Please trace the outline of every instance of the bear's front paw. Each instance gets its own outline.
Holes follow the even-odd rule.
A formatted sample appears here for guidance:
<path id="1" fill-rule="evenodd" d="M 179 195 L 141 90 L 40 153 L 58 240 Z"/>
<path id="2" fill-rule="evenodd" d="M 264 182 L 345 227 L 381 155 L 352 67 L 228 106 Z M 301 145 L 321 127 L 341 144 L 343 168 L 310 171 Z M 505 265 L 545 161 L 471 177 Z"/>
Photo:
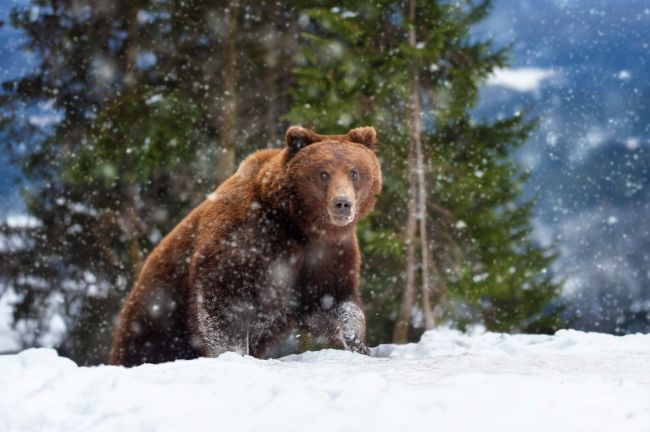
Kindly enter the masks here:
<path id="1" fill-rule="evenodd" d="M 335 314 L 339 324 L 338 327 L 339 332 L 338 336 L 346 349 L 363 354 L 367 355 L 369 351 L 364 341 L 365 329 L 365 318 L 362 310 L 359 305 L 352 302 L 342 302 L 336 309 Z"/>
<path id="2" fill-rule="evenodd" d="M 365 355 L 369 355 L 369 350 L 367 346 L 363 340 L 357 336 L 354 335 L 350 337 L 342 336 L 342 340 L 345 348 L 353 352 L 359 353 Z"/>

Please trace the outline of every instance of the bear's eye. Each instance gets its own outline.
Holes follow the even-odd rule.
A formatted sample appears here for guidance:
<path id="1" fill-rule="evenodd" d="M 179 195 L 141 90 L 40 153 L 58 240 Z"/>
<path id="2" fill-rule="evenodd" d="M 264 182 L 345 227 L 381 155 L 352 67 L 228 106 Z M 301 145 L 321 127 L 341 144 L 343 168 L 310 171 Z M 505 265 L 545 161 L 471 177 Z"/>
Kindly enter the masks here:
<path id="1" fill-rule="evenodd" d="M 321 180 L 326 181 L 328 180 L 330 176 L 328 172 L 323 170 L 322 172 L 321 170 L 320 176 Z"/>
<path id="2" fill-rule="evenodd" d="M 355 170 L 351 170 L 349 174 L 350 178 L 354 181 L 358 180 L 359 176 L 358 172 Z"/>

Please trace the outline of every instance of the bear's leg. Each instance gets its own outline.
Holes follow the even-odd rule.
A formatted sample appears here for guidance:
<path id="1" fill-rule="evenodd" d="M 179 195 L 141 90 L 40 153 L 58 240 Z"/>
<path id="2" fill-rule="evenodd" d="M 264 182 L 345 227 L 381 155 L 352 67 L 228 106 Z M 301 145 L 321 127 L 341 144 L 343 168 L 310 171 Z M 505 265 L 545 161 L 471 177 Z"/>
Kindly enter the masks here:
<path id="1" fill-rule="evenodd" d="M 310 315 L 303 321 L 309 331 L 316 336 L 322 336 L 331 341 L 337 340 L 343 343 L 345 348 L 352 351 L 367 355 L 369 351 L 365 343 L 365 316 L 360 306 L 352 301 L 344 301 L 327 310 L 321 310 Z"/>
<path id="2" fill-rule="evenodd" d="M 289 318 L 289 313 L 282 311 L 274 314 L 264 313 L 259 314 L 258 319 L 252 324 L 250 334 L 250 354 L 259 358 L 264 358 L 267 354 L 267 350 L 281 340 L 287 337 L 292 327 L 293 322 Z"/>
<path id="3" fill-rule="evenodd" d="M 245 355 L 250 354 L 250 321 L 248 308 L 240 305 L 236 307 L 222 307 L 217 310 L 210 310 L 203 305 L 199 305 L 199 312 L 197 317 L 196 328 L 198 334 L 194 337 L 193 344 L 204 356 L 211 357 L 216 357 L 226 352 L 230 351 Z"/>

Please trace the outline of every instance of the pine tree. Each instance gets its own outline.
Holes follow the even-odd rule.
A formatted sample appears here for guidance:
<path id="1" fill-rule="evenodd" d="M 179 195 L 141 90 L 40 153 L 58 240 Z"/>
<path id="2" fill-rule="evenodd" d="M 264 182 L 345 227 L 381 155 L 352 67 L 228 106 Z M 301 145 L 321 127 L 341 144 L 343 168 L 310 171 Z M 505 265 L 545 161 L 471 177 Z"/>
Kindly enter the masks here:
<path id="1" fill-rule="evenodd" d="M 532 203 L 521 198 L 521 187 L 527 176 L 512 159 L 513 152 L 525 141 L 535 123 L 521 115 L 492 122 L 473 118 L 470 110 L 476 105 L 480 83 L 496 68 L 507 65 L 507 49 L 495 49 L 490 42 L 474 42 L 470 37 L 470 28 L 488 15 L 490 2 L 410 2 L 406 4 L 387 1 L 321 3 L 322 7 L 305 10 L 303 62 L 296 72 L 299 81 L 292 91 L 294 106 L 287 118 L 326 133 L 334 133 L 355 125 L 376 125 L 380 139 L 380 153 L 386 184 L 376 211 L 359 229 L 365 259 L 363 285 L 370 315 L 370 342 L 385 342 L 391 333 L 398 343 L 417 336 L 421 329 L 449 319 L 461 326 L 481 321 L 489 330 L 546 332 L 555 330 L 560 309 L 556 304 L 558 287 L 548 269 L 555 255 L 532 242 L 530 224 Z M 421 313 L 425 323 L 412 326 Z"/>

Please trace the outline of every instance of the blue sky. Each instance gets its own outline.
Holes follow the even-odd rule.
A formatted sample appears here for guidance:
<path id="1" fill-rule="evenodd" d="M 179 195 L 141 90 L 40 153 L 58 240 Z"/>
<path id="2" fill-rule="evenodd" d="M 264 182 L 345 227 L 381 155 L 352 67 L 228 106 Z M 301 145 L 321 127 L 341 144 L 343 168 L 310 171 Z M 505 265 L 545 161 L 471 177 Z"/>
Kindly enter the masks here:
<path id="1" fill-rule="evenodd" d="M 26 3 L 22 0 L 0 0 L 0 19 L 4 24 L 0 29 L 0 82 L 15 78 L 29 72 L 35 64 L 35 57 L 18 49 L 25 41 L 20 32 L 12 28 L 9 21 L 9 13 L 12 7 Z M 21 212 L 23 208 L 16 185 L 16 180 L 19 172 L 9 164 L 7 154 L 0 152 L 0 168 L 2 175 L 0 175 L 0 217 Z"/>

